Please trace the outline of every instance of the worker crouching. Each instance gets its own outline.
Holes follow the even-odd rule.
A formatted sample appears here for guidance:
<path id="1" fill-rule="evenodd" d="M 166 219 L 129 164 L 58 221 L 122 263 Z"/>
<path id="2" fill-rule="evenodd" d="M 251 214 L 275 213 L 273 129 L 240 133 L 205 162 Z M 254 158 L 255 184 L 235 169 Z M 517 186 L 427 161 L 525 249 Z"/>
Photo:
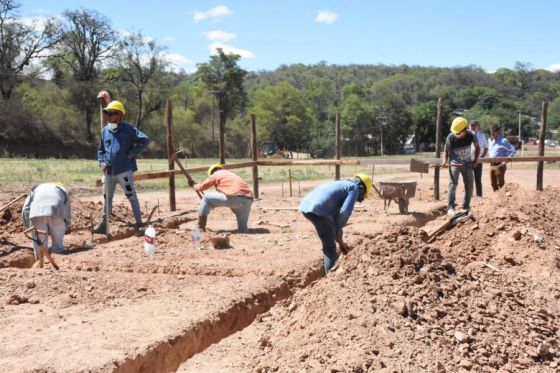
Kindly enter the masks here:
<path id="1" fill-rule="evenodd" d="M 320 185 L 304 197 L 300 205 L 299 209 L 303 214 L 314 226 L 321 241 L 324 258 L 324 268 L 325 274 L 329 272 L 335 264 L 338 258 L 336 250 L 336 242 L 339 242 L 339 247 L 342 253 L 346 254 L 350 249 L 347 244 L 343 241 L 343 228 L 346 224 L 353 210 L 356 201 L 361 202 L 366 198 L 373 188 L 372 180 L 367 174 L 356 174 L 354 178 L 350 180 L 338 180 Z"/>
<path id="2" fill-rule="evenodd" d="M 198 225 L 201 230 L 205 230 L 208 216 L 211 210 L 216 207 L 228 207 L 233 211 L 236 217 L 239 232 L 243 233 L 248 231 L 248 221 L 253 201 L 253 194 L 249 187 L 241 177 L 234 173 L 224 169 L 222 164 L 214 164 L 208 170 L 208 177 L 204 182 L 196 184 L 193 182 L 188 182 L 196 191 L 202 192 L 214 186 L 218 192 L 209 192 L 204 194 L 199 207 L 199 216 Z"/>

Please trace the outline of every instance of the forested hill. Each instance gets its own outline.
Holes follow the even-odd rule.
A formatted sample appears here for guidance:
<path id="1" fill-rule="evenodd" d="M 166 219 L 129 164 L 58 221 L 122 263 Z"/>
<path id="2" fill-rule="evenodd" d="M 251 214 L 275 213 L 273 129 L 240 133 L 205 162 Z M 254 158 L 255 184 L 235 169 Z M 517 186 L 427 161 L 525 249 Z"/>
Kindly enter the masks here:
<path id="1" fill-rule="evenodd" d="M 152 140 L 144 156 L 165 156 L 166 142 L 165 109 L 168 98 L 172 103 L 175 147 L 189 147 L 195 156 L 217 157 L 219 128 L 225 128 L 225 148 L 227 158 L 247 156 L 250 114 L 256 114 L 258 142 L 271 142 L 283 149 L 330 156 L 333 150 L 335 113 L 341 112 L 343 154 L 363 156 L 385 153 L 401 153 L 406 142 L 420 150 L 430 149 L 434 144 L 437 100 L 443 99 L 444 137 L 454 116 L 465 115 L 469 120 L 478 119 L 484 131 L 492 124 L 502 125 L 505 133 L 517 135 L 520 122 L 524 139 L 536 136 L 543 101 L 549 101 L 548 123 L 553 137 L 560 122 L 560 74 L 533 68 L 530 63 L 518 62 L 511 68 L 505 68 L 489 73 L 475 66 L 441 68 L 412 66 L 356 65 L 338 66 L 323 62 L 313 65 L 282 65 L 274 71 L 249 72 L 240 67 L 240 57 L 217 48 L 206 63 L 197 64 L 196 71 L 188 73 L 175 67 L 165 53 L 166 47 L 139 31 L 119 32 L 107 16 L 95 10 L 67 9 L 59 17 L 47 17 L 32 22 L 19 16 L 20 3 L 16 0 L 2 0 L 0 4 L 0 156 L 20 156 L 95 157 L 101 129 L 97 96 L 100 91 L 108 91 L 112 99 L 121 101 L 126 109 L 125 121 L 145 132 Z"/>
<path id="2" fill-rule="evenodd" d="M 339 110 L 342 120 L 344 155 L 379 155 L 382 130 L 385 153 L 400 153 L 406 139 L 415 133 L 417 149 L 428 149 L 434 142 L 437 99 L 441 97 L 444 107 L 444 119 L 446 129 L 455 115 L 464 114 L 469 119 L 479 119 L 484 130 L 494 123 L 502 125 L 505 133 L 517 135 L 520 118 L 524 138 L 537 137 L 542 101 L 549 101 L 548 124 L 552 131 L 560 124 L 560 74 L 534 69 L 527 63 L 517 63 L 513 69 L 503 68 L 491 74 L 475 66 L 444 68 L 411 66 L 359 65 L 330 65 L 325 62 L 313 65 L 284 65 L 273 71 L 249 72 L 244 78 L 243 86 L 247 99 L 242 109 L 231 114 L 226 125 L 227 157 L 246 156 L 249 134 L 249 114 L 254 113 L 257 119 L 259 141 L 274 141 L 281 147 L 289 150 L 312 151 L 318 148 L 326 157 L 332 151 L 334 139 L 334 115 Z M 1 100 L 0 143 L 3 156 L 18 155 L 75 157 L 94 157 L 98 139 L 98 109 L 95 97 L 100 89 L 110 91 L 112 98 L 122 100 L 127 109 L 126 120 L 135 125 L 140 108 L 136 87 L 116 68 L 99 70 L 94 81 L 78 83 L 68 70 L 60 67 L 52 79 L 39 79 L 21 74 L 10 97 Z M 212 156 L 216 154 L 219 123 L 217 96 L 210 91 L 197 72 L 192 74 L 176 73 L 163 70 L 143 87 L 143 116 L 139 127 L 153 139 L 148 155 L 161 156 L 165 151 L 164 100 L 170 96 L 174 105 L 174 124 L 176 146 L 187 146 L 200 156 Z M 88 105 L 91 118 L 89 133 L 84 105 Z M 85 91 L 91 96 L 84 98 L 77 93 Z M 212 142 L 212 122 L 214 122 L 214 142 Z"/>

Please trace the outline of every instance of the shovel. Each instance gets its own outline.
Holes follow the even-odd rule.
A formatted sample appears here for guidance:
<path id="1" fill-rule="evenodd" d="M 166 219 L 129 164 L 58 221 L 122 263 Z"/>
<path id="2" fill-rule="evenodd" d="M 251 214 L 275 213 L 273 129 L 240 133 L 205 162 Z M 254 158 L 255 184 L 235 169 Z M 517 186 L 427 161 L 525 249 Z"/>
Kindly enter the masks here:
<path id="1" fill-rule="evenodd" d="M 176 162 L 179 167 L 187 179 L 188 183 L 195 183 L 191 176 L 190 175 L 183 166 L 181 162 L 178 157 L 178 154 L 183 154 L 186 152 L 183 150 L 179 150 L 171 156 L 171 159 Z M 202 199 L 202 193 L 198 191 L 195 190 L 195 191 L 200 199 Z"/>
<path id="2" fill-rule="evenodd" d="M 410 172 L 428 173 L 430 167 L 443 167 L 443 165 L 442 164 L 438 164 L 432 165 L 428 162 L 426 161 L 422 161 L 417 159 L 411 158 L 410 165 Z M 456 163 L 446 165 L 449 167 L 461 167 L 464 165 Z"/>

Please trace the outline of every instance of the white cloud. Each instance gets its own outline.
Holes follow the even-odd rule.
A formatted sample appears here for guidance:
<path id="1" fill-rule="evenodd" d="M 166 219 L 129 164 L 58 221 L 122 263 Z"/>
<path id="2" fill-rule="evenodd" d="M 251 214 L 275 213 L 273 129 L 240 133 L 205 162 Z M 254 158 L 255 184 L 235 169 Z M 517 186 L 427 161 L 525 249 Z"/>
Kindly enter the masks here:
<path id="1" fill-rule="evenodd" d="M 236 38 L 238 36 L 234 33 L 217 30 L 212 30 L 214 31 L 209 31 L 203 32 L 203 35 L 208 39 L 214 41 L 220 41 L 227 42 L 232 40 Z"/>
<path id="2" fill-rule="evenodd" d="M 195 65 L 192 60 L 191 60 L 186 56 L 174 53 L 162 53 L 162 55 L 165 59 L 165 60 L 169 62 L 171 66 L 170 66 L 172 70 L 176 70 L 183 69 L 187 72 L 191 72 L 195 71 Z"/>
<path id="3" fill-rule="evenodd" d="M 225 5 L 221 5 L 210 9 L 204 12 L 195 12 L 193 16 L 193 20 L 197 23 L 209 19 L 219 19 L 223 18 L 232 14 L 231 10 Z"/>
<path id="4" fill-rule="evenodd" d="M 176 41 L 175 37 L 169 36 L 167 36 L 163 38 L 163 41 L 166 43 L 174 43 Z"/>
<path id="5" fill-rule="evenodd" d="M 315 22 L 320 23 L 331 24 L 335 22 L 338 18 L 338 14 L 333 12 L 327 11 L 318 11 L 318 13 L 315 19 Z"/>
<path id="6" fill-rule="evenodd" d="M 32 28 L 36 30 L 40 30 L 44 29 L 48 22 L 50 18 L 45 16 L 40 16 L 36 17 L 25 17 L 17 18 L 16 21 L 28 27 Z M 53 18 L 58 19 L 60 20 L 63 17 L 59 16 L 58 16 Z"/>
<path id="7" fill-rule="evenodd" d="M 560 70 L 560 63 L 559 63 L 548 66 L 544 69 L 547 70 L 551 72 L 559 72 Z"/>
<path id="8" fill-rule="evenodd" d="M 224 44 L 220 42 L 216 42 L 211 44 L 210 44 L 208 48 L 212 54 L 216 54 L 216 49 L 220 48 L 227 54 L 235 54 L 239 55 L 244 58 L 251 58 L 256 57 L 254 53 L 248 50 L 243 49 L 228 45 Z"/>

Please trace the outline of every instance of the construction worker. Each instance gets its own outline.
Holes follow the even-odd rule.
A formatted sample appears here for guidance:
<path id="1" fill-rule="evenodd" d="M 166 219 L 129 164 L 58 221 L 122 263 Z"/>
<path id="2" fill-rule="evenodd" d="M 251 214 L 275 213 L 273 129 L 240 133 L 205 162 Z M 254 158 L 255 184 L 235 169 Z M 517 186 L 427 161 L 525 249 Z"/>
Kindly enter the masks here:
<path id="1" fill-rule="evenodd" d="M 479 122 L 475 120 L 472 120 L 469 125 L 470 125 L 470 130 L 474 133 L 477 138 L 480 149 L 480 155 L 479 159 L 487 156 L 488 150 L 488 145 L 486 137 L 480 129 Z M 479 163 L 474 167 L 473 167 L 475 187 L 476 187 L 476 196 L 482 197 L 482 174 L 483 164 Z M 471 145 L 471 159 L 474 160 L 475 153 L 475 149 L 474 145 Z"/>
<path id="2" fill-rule="evenodd" d="M 39 230 L 49 232 L 46 236 L 34 233 L 35 238 L 41 241 L 49 252 L 59 253 L 63 253 L 64 249 L 64 234 L 69 231 L 71 223 L 71 202 L 69 193 L 61 183 L 44 183 L 33 187 L 29 195 L 26 199 L 22 211 L 22 215 L 25 227 L 33 227 Z M 39 258 L 38 244 L 34 241 L 33 246 L 35 258 Z M 48 237 L 50 236 L 52 243 L 49 249 Z"/>
<path id="3" fill-rule="evenodd" d="M 490 128 L 490 133 L 491 137 L 489 140 L 489 155 L 491 158 L 500 157 L 504 157 L 511 158 L 515 156 L 516 152 L 512 144 L 505 138 L 501 135 L 499 126 L 494 124 Z M 494 192 L 503 187 L 505 183 L 505 174 L 507 167 L 507 162 L 492 162 L 490 168 L 490 172 L 491 184 Z"/>
<path id="4" fill-rule="evenodd" d="M 135 127 L 122 121 L 125 111 L 124 105 L 118 101 L 112 101 L 102 110 L 107 116 L 108 123 L 104 128 L 101 137 L 97 156 L 100 167 L 105 174 L 104 181 L 106 185 L 104 196 L 105 204 L 102 220 L 94 229 L 94 233 L 106 233 L 107 211 L 111 212 L 114 193 L 117 183 L 121 186 L 130 202 L 134 214 L 136 235 L 139 236 L 143 234 L 141 230 L 142 224 L 142 217 L 139 203 L 133 181 L 133 172 L 137 170 L 136 157 L 146 148 L 150 141 L 146 135 Z"/>
<path id="5" fill-rule="evenodd" d="M 247 224 L 253 201 L 253 193 L 243 179 L 233 172 L 223 169 L 223 165 L 218 163 L 209 167 L 208 172 L 208 177 L 204 182 L 196 184 L 190 180 L 189 183 L 196 191 L 202 192 L 214 186 L 218 192 L 209 192 L 204 194 L 199 208 L 198 228 L 204 231 L 206 227 L 208 215 L 213 208 L 218 207 L 228 207 L 233 211 L 236 217 L 239 232 L 248 232 Z"/>
<path id="6" fill-rule="evenodd" d="M 467 129 L 468 123 L 466 119 L 462 117 L 458 117 L 453 120 L 450 130 L 451 132 L 446 139 L 444 151 L 444 160 L 443 167 L 449 167 L 448 207 L 448 214 L 451 216 L 455 215 L 455 194 L 460 173 L 462 175 L 465 189 L 464 198 L 462 208 L 469 211 L 470 205 L 470 201 L 472 196 L 474 175 L 473 168 L 477 166 L 480 152 L 480 149 L 476 135 Z M 474 156 L 471 160 L 471 146 L 474 146 Z"/>
<path id="7" fill-rule="evenodd" d="M 339 245 L 340 250 L 344 255 L 349 251 L 349 247 L 343 240 L 343 228 L 346 224 L 353 210 L 356 201 L 361 202 L 368 196 L 373 187 L 371 176 L 360 173 L 355 175 L 353 179 L 347 180 L 339 180 L 326 183 L 319 186 L 304 197 L 300 204 L 299 209 L 303 214 L 314 226 L 321 241 L 324 258 L 323 262 L 325 274 L 329 272 L 335 264 L 338 258 L 336 250 L 336 241 Z"/>

